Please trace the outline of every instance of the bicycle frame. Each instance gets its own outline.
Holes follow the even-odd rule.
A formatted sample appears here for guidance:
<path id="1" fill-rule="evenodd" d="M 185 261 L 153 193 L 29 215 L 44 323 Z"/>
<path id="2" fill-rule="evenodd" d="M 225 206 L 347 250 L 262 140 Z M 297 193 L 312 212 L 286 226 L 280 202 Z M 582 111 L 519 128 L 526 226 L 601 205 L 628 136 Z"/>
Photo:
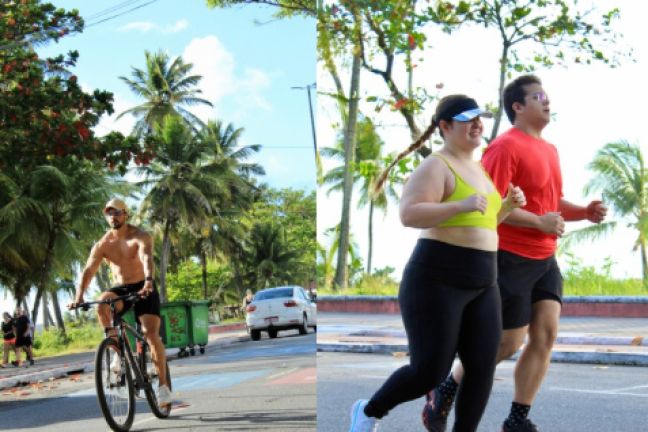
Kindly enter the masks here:
<path id="1" fill-rule="evenodd" d="M 137 391 L 150 389 L 151 383 L 147 382 L 141 369 L 145 365 L 143 357 L 137 357 L 141 362 L 136 361 L 129 339 L 126 334 L 130 333 L 136 340 L 136 345 L 138 342 L 144 345 L 149 345 L 145 337 L 135 328 L 126 322 L 116 311 L 116 301 L 130 299 L 140 299 L 133 295 L 127 295 L 92 303 L 106 303 L 110 305 L 112 320 L 112 326 L 105 329 L 106 337 L 113 337 L 109 335 L 110 330 L 115 330 L 120 350 L 125 353 L 125 357 L 129 363 L 134 374 L 136 387 Z M 141 354 L 144 355 L 143 349 Z"/>

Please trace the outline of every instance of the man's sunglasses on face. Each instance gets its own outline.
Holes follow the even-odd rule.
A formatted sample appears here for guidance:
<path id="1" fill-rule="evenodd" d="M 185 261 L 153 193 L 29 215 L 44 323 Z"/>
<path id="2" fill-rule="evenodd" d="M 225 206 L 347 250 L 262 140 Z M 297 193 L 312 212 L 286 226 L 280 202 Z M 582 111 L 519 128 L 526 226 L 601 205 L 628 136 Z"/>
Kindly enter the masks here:
<path id="1" fill-rule="evenodd" d="M 118 217 L 126 213 L 125 212 L 124 210 L 123 210 L 110 208 L 104 211 L 106 216 L 114 216 Z"/>
<path id="2" fill-rule="evenodd" d="M 530 95 L 532 99 L 536 99 L 535 100 L 540 102 L 543 103 L 548 101 L 548 95 L 544 92 L 535 92 Z"/>

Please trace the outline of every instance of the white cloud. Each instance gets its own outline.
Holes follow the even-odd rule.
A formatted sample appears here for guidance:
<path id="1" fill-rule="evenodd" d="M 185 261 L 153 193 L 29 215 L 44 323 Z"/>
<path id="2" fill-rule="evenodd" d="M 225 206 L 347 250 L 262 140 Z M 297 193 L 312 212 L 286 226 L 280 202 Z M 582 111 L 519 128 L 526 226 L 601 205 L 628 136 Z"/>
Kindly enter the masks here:
<path id="1" fill-rule="evenodd" d="M 175 24 L 167 26 L 165 29 L 165 33 L 177 33 L 187 28 L 189 23 L 186 19 L 178 20 Z"/>
<path id="2" fill-rule="evenodd" d="M 135 124 L 135 118 L 129 114 L 117 119 L 118 115 L 130 108 L 139 104 L 137 101 L 127 99 L 115 93 L 113 105 L 114 112 L 111 116 L 106 115 L 102 116 L 98 124 L 94 129 L 95 134 L 102 137 L 112 131 L 117 131 L 126 136 L 130 134 Z"/>
<path id="3" fill-rule="evenodd" d="M 241 116 L 237 113 L 253 107 L 271 110 L 271 105 L 263 96 L 262 92 L 270 86 L 270 78 L 267 73 L 261 70 L 250 68 L 245 70 L 241 76 L 237 75 L 235 58 L 216 36 L 209 36 L 194 39 L 187 45 L 182 55 L 183 61 L 193 64 L 192 73 L 203 76 L 199 85 L 203 97 L 214 104 L 214 109 L 204 106 L 191 107 L 191 111 L 203 120 L 213 118 L 221 109 L 220 104 L 225 97 L 234 97 L 234 102 L 228 104 L 227 111 L 228 120 Z"/>
<path id="4" fill-rule="evenodd" d="M 137 30 L 143 33 L 148 32 L 159 27 L 155 23 L 139 21 L 140 22 L 132 22 L 128 23 L 123 26 L 119 27 L 117 30 L 122 32 L 126 32 L 130 31 Z"/>

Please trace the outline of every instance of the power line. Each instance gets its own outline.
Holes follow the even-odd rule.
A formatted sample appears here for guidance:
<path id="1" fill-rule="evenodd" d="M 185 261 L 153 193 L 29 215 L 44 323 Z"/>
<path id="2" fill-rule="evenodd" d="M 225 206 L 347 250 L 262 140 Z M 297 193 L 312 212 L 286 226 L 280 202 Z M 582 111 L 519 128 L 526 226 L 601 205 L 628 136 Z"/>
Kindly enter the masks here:
<path id="1" fill-rule="evenodd" d="M 139 5 L 120 13 L 113 15 L 109 17 L 86 25 L 85 28 L 88 28 L 99 24 L 113 19 L 131 12 L 156 2 L 159 0 L 151 0 L 146 3 Z"/>
<path id="2" fill-rule="evenodd" d="M 93 14 L 88 15 L 85 19 L 90 20 L 96 19 L 102 16 L 125 7 L 127 7 L 144 0 L 127 0 L 123 2 L 112 6 L 100 11 Z"/>
<path id="3" fill-rule="evenodd" d="M 27 32 L 21 36 L 25 39 L 0 46 L 0 51 L 14 48 L 21 45 L 26 45 L 36 43 L 40 40 L 45 40 L 48 36 L 47 31 L 33 31 Z M 146 3 L 139 5 L 127 10 L 97 21 L 91 22 L 85 25 L 84 29 L 106 22 L 129 13 L 158 1 L 159 0 L 151 0 Z M 86 20 L 90 21 L 117 10 L 133 5 L 142 0 L 129 0 L 96 13 Z M 82 32 L 74 30 L 67 34 L 71 37 Z M 33 36 L 32 39 L 28 37 Z"/>

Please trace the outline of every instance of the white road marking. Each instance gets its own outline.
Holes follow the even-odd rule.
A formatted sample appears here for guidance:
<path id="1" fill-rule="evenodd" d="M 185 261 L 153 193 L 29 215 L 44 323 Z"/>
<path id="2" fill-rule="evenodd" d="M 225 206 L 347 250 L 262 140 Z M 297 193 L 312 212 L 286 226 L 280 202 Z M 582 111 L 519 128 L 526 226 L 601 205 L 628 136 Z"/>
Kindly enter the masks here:
<path id="1" fill-rule="evenodd" d="M 269 376 L 265 379 L 269 381 L 284 375 L 286 375 L 290 373 L 292 373 L 298 370 L 300 368 L 294 367 L 296 368 L 292 368 L 285 371 L 282 371 L 278 373 Z"/>

